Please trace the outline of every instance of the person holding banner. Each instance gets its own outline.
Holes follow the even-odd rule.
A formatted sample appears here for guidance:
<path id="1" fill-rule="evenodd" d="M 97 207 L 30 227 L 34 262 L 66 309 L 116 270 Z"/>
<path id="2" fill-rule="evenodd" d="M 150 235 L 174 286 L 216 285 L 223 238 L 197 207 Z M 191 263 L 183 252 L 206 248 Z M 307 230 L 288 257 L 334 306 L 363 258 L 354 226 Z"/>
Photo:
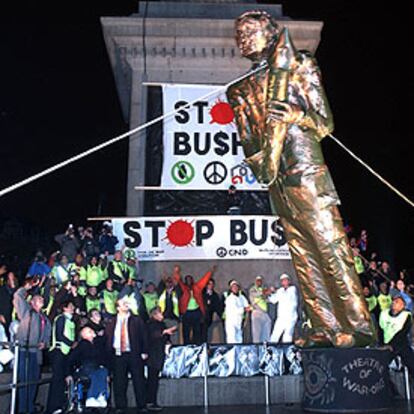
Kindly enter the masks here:
<path id="1" fill-rule="evenodd" d="M 216 269 L 214 265 L 211 270 L 205 273 L 205 275 L 195 283 L 192 275 L 185 275 L 185 282 L 182 281 L 180 273 L 181 269 L 177 264 L 174 268 L 174 273 L 173 277 L 178 284 L 182 292 L 181 296 L 179 299 L 179 308 L 182 319 L 183 334 L 184 344 L 201 344 L 202 338 L 202 324 L 206 313 L 203 295 L 203 291 Z"/>

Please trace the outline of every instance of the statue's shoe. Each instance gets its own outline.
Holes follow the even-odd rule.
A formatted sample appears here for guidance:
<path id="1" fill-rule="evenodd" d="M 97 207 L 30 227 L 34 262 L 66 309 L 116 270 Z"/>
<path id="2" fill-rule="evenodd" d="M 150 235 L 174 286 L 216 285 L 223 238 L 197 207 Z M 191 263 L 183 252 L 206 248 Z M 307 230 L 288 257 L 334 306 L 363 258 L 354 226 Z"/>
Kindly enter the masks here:
<path id="1" fill-rule="evenodd" d="M 356 343 L 354 335 L 348 333 L 342 332 L 335 334 L 333 343 L 335 347 L 340 348 L 349 348 L 354 347 Z"/>
<path id="2" fill-rule="evenodd" d="M 368 335 L 362 334 L 357 332 L 354 336 L 355 338 L 355 346 L 358 347 L 376 347 L 378 344 L 378 342 L 376 334 Z"/>

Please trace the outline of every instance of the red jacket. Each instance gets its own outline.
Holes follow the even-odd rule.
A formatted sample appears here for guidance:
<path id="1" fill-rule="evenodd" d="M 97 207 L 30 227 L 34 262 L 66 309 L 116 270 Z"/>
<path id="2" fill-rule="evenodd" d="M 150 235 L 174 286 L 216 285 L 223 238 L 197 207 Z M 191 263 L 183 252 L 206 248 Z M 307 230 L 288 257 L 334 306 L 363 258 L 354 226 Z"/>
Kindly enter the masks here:
<path id="1" fill-rule="evenodd" d="M 193 284 L 191 288 L 186 285 L 181 279 L 179 274 L 177 273 L 174 274 L 174 278 L 178 283 L 181 289 L 182 294 L 179 300 L 179 306 L 180 314 L 184 314 L 187 310 L 188 305 L 191 295 L 191 289 L 193 292 L 193 296 L 199 306 L 202 313 L 205 314 L 205 307 L 202 294 L 203 289 L 205 288 L 213 273 L 212 271 L 208 271 L 202 278 Z"/>

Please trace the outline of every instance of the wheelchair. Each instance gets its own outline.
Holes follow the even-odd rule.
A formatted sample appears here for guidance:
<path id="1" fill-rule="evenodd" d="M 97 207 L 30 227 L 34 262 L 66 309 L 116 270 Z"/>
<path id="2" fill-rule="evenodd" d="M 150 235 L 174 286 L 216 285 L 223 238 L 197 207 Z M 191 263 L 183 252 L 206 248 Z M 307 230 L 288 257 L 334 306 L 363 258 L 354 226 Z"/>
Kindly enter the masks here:
<path id="1" fill-rule="evenodd" d="M 72 380 L 68 383 L 66 392 L 67 396 L 67 406 L 64 412 L 68 414 L 95 413 L 107 414 L 110 410 L 110 392 L 109 375 L 106 376 L 105 386 L 102 383 L 102 388 L 99 389 L 99 397 L 95 398 L 88 398 L 88 394 L 91 384 L 91 379 L 89 375 L 85 373 L 82 367 L 75 370 Z M 100 367 L 97 370 L 105 369 L 106 375 L 108 373 L 105 367 Z"/>

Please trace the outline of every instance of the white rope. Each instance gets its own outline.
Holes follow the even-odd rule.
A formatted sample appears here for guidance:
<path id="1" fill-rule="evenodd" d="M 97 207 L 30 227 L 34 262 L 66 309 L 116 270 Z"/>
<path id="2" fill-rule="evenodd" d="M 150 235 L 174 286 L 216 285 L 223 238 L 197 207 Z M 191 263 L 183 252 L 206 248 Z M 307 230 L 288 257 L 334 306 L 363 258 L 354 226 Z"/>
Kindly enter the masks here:
<path id="1" fill-rule="evenodd" d="M 150 126 L 159 122 L 164 119 L 176 114 L 182 109 L 191 107 L 194 103 L 207 98 L 215 94 L 220 91 L 225 90 L 232 85 L 261 70 L 266 66 L 266 61 L 255 69 L 208 93 L 176 109 L 151 120 L 135 128 L 85 151 L 66 160 L 52 166 L 42 171 L 3 189 L 0 192 L 1 197 L 49 174 L 79 160 L 102 149 L 126 138 L 141 131 Z M 333 140 L 349 154 L 396 194 L 413 207 L 414 207 L 414 202 L 407 197 L 397 189 L 350 150 L 335 137 L 331 134 L 327 135 Z"/>
<path id="2" fill-rule="evenodd" d="M 215 94 L 220 91 L 225 90 L 232 85 L 257 72 L 263 69 L 267 64 L 265 62 L 255 69 L 235 79 L 223 86 L 221 86 L 214 90 L 176 109 L 151 120 L 129 131 L 111 139 L 85 151 L 66 160 L 52 166 L 44 170 L 25 179 L 5 188 L 0 191 L 0 198 L 7 194 L 16 190 L 68 165 L 77 161 L 104 148 L 135 134 L 156 123 L 177 113 L 184 108 L 188 108 L 198 101 L 203 100 Z"/>
<path id="3" fill-rule="evenodd" d="M 355 154 L 344 145 L 341 141 L 331 134 L 327 135 L 333 140 L 350 155 L 376 177 L 384 184 L 395 193 L 410 205 L 414 208 L 414 202 L 402 193 L 372 168 L 362 160 Z"/>

